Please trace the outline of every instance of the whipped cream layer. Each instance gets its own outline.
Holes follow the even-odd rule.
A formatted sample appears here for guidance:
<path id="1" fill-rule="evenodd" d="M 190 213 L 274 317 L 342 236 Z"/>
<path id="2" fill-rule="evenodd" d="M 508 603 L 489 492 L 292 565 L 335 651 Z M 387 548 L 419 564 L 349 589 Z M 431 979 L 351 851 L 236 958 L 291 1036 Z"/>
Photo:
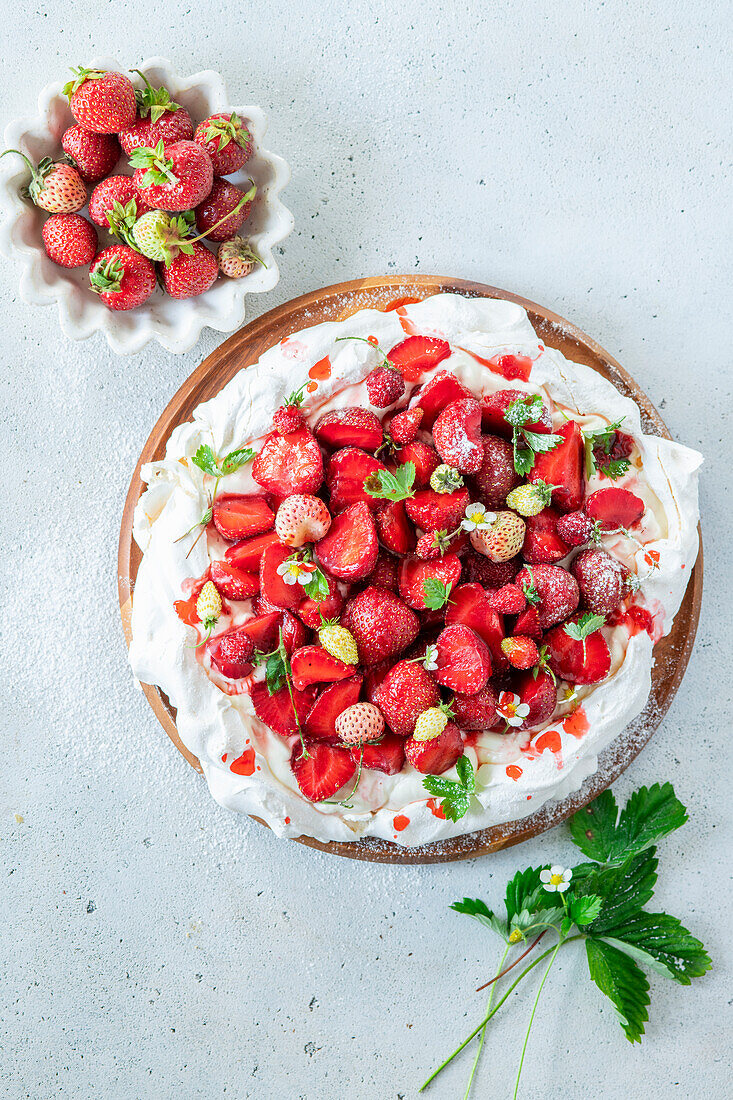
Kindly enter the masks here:
<path id="1" fill-rule="evenodd" d="M 141 476 L 148 486 L 135 509 L 134 537 L 144 553 L 134 588 L 130 660 L 137 679 L 161 687 L 177 711 L 177 728 L 184 745 L 199 758 L 213 797 L 226 807 L 262 818 L 279 836 L 309 835 L 323 841 L 376 837 L 407 846 L 422 845 L 531 815 L 549 800 L 566 797 L 596 770 L 598 754 L 643 710 L 650 691 L 654 643 L 670 631 L 698 551 L 697 475 L 703 456 L 674 442 L 643 434 L 638 406 L 591 368 L 571 361 L 539 341 L 523 308 L 507 301 L 443 294 L 391 311 L 363 310 L 343 321 L 317 325 L 285 338 L 195 411 L 193 420 L 176 428 L 167 443 L 165 460 L 144 466 Z M 587 492 L 612 484 L 632 490 L 646 505 L 645 515 L 635 531 L 639 544 L 621 535 L 606 536 L 602 543 L 642 581 L 631 611 L 602 630 L 612 652 L 611 673 L 601 684 L 562 692 L 553 719 L 537 729 L 503 736 L 486 732 L 468 736 L 465 751 L 477 771 L 477 791 L 468 814 L 456 823 L 445 820 L 410 764 L 393 777 L 365 768 L 351 809 L 302 798 L 289 765 L 291 747 L 256 718 L 249 695 L 217 674 L 195 646 L 199 633 L 180 619 L 173 604 L 190 594 L 192 579 L 200 577 L 225 546 L 203 536 L 195 545 L 179 537 L 196 523 L 209 504 L 204 475 L 190 460 L 201 444 L 209 444 L 218 455 L 248 444 L 257 451 L 271 428 L 274 409 L 296 388 L 308 385 L 303 409 L 310 426 L 332 408 L 369 404 L 364 379 L 379 359 L 374 347 L 358 341 L 335 342 L 342 336 L 374 336 L 385 349 L 416 333 L 447 339 L 453 354 L 419 379 L 423 384 L 438 370 L 450 370 L 477 396 L 508 387 L 542 395 L 557 428 L 570 415 L 587 431 L 623 418 L 623 431 L 633 437 L 636 446 L 628 473 L 614 483 L 597 474 L 588 483 Z M 220 481 L 219 494 L 261 492 L 246 467 Z M 499 358 L 508 353 L 532 360 L 528 380 L 503 377 Z M 250 614 L 246 605 L 222 626 L 240 625 Z"/>

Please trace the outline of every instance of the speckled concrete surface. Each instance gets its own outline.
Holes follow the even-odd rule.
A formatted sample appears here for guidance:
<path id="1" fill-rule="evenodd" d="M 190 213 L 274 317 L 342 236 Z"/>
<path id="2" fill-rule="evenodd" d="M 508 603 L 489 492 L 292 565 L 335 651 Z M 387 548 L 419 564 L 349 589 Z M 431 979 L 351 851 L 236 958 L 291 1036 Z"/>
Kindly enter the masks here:
<path id="1" fill-rule="evenodd" d="M 723 47 L 731 15 L 725 3 L 482 3 L 401 5 L 278 1 L 227 9 L 206 3 L 47 4 L 26 9 L 21 32 L 9 31 L 18 7 L 2 0 L 5 116 L 27 113 L 40 84 L 94 54 L 118 53 L 130 62 L 161 52 L 179 66 L 221 68 L 236 100 L 260 102 L 271 113 L 270 145 L 294 166 L 287 199 L 298 229 L 282 250 L 283 279 L 272 294 L 253 302 L 253 314 L 321 284 L 386 270 L 451 273 L 509 287 L 557 310 L 600 339 L 642 383 L 679 439 L 707 453 L 702 498 L 706 545 L 706 596 L 699 638 L 685 681 L 662 728 L 616 788 L 621 797 L 640 783 L 671 777 L 693 820 L 667 844 L 658 898 L 703 938 L 717 969 L 688 990 L 653 979 L 652 1020 L 641 1048 L 627 1045 L 610 1009 L 587 979 L 584 959 L 569 950 L 548 983 L 524 1070 L 524 1098 L 724 1097 L 730 1077 L 725 885 L 730 867 L 730 703 L 729 580 L 731 383 L 729 194 L 726 190 L 729 81 Z M 115 561 L 120 510 L 131 469 L 154 420 L 185 377 L 221 339 L 211 332 L 183 358 L 155 350 L 127 359 L 114 358 L 99 337 L 77 346 L 60 336 L 53 312 L 22 304 L 12 264 L 0 267 L 4 481 L 2 579 L 3 764 L 0 781 L 0 1093 L 13 1099 L 232 1097 L 262 1100 L 405 1100 L 480 1014 L 483 997 L 472 992 L 496 963 L 497 943 L 447 905 L 465 894 L 494 898 L 517 865 L 572 856 L 562 829 L 491 859 L 425 868 L 388 868 L 337 860 L 289 843 L 221 810 L 163 735 L 128 673 L 116 604 Z M 475 1096 L 508 1097 L 530 1005 L 521 993 L 490 1034 Z M 469 1061 L 463 1059 L 427 1094 L 439 1100 L 462 1096 Z"/>

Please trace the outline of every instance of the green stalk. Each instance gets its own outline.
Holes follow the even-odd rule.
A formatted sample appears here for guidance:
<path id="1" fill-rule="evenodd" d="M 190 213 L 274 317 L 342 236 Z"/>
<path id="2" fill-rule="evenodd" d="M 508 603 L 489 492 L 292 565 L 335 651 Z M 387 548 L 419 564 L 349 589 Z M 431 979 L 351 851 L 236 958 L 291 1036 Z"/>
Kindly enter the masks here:
<path id="1" fill-rule="evenodd" d="M 468 1100 L 484 1043 L 488 1024 L 488 1021 L 481 1031 L 473 1064 L 467 1085 L 463 1100 Z M 511 946 L 508 942 L 497 969 L 496 979 L 502 974 L 502 968 Z M 496 985 L 492 984 L 487 1004 L 486 1011 L 488 1015 L 491 1008 Z"/>
<path id="2" fill-rule="evenodd" d="M 556 945 L 549 963 L 538 989 L 533 1006 L 522 1050 L 513 1096 L 513 1100 L 517 1100 L 519 1084 L 525 1055 L 532 1026 L 537 1007 L 542 990 L 556 957 L 558 951 L 564 942 L 561 938 Z"/>

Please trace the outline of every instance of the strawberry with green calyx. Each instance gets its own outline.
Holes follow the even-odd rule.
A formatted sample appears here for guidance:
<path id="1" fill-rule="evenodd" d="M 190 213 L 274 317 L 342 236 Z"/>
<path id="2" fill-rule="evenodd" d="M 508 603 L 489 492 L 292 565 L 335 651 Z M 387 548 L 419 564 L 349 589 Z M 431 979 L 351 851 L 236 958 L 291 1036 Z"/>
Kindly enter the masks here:
<path id="1" fill-rule="evenodd" d="M 192 120 L 187 110 L 171 99 L 168 91 L 165 87 L 153 88 L 144 73 L 136 69 L 130 71 L 140 75 L 146 86 L 135 91 L 137 114 L 131 125 L 119 132 L 118 137 L 123 150 L 130 157 L 136 149 L 145 147 L 154 148 L 161 140 L 166 146 L 182 140 L 192 140 L 194 129 Z"/>
<path id="2" fill-rule="evenodd" d="M 366 343 L 378 352 L 383 360 L 366 376 L 365 381 L 370 403 L 377 408 L 387 408 L 399 399 L 405 393 L 405 380 L 401 372 L 389 359 L 378 343 L 375 337 L 340 337 L 335 341 L 355 340 Z"/>
<path id="3" fill-rule="evenodd" d="M 430 477 L 430 487 L 436 492 L 442 494 L 448 494 L 454 492 L 463 486 L 464 482 L 463 477 L 458 470 L 444 463 L 438 466 L 432 473 Z"/>
<path id="4" fill-rule="evenodd" d="M 129 70 L 142 78 L 145 85 L 145 89 L 136 89 L 135 94 L 138 113 L 144 118 L 150 117 L 152 123 L 158 122 L 167 112 L 174 113 L 184 110 L 177 102 L 171 100 L 169 91 L 163 86 L 156 89 L 151 85 L 146 75 L 138 69 Z"/>
<path id="5" fill-rule="evenodd" d="M 517 486 L 506 496 L 506 502 L 509 507 L 524 517 L 530 517 L 538 514 L 551 504 L 552 492 L 555 487 L 541 480 L 537 480 Z"/>
<path id="6" fill-rule="evenodd" d="M 322 624 L 318 632 L 318 638 L 321 645 L 330 655 L 345 663 L 354 665 L 358 664 L 359 658 L 357 644 L 353 634 L 336 619 L 328 620 L 321 616 Z"/>
<path id="7" fill-rule="evenodd" d="M 149 207 L 176 212 L 189 210 L 199 205 L 211 193 L 213 182 L 213 171 L 210 159 L 204 150 L 195 142 L 183 139 L 165 146 L 161 139 L 154 147 L 140 147 L 135 150 L 129 160 L 130 166 L 135 169 L 133 183 Z"/>
<path id="8" fill-rule="evenodd" d="M 205 636 L 200 645 L 208 639 L 222 612 L 222 602 L 220 593 L 213 582 L 209 580 L 203 586 L 196 602 L 196 613 L 206 632 Z"/>
<path id="9" fill-rule="evenodd" d="M 504 418 L 512 429 L 513 460 L 516 473 L 525 477 L 534 465 L 535 455 L 548 452 L 560 446 L 562 439 L 560 435 L 540 433 L 528 430 L 527 425 L 537 421 L 542 415 L 544 407 L 541 397 L 536 395 L 516 399 L 510 403 L 504 412 Z"/>
<path id="10" fill-rule="evenodd" d="M 111 227 L 111 231 L 115 233 L 115 224 L 109 213 L 115 213 L 115 221 L 123 223 L 126 229 L 131 229 L 136 218 L 147 212 L 150 208 L 140 196 L 130 176 L 116 175 L 107 177 L 94 187 L 89 200 L 89 216 L 95 224 L 106 229 Z"/>
<path id="11" fill-rule="evenodd" d="M 253 140 L 251 134 L 243 122 L 235 112 L 213 114 L 199 123 L 194 134 L 194 140 L 204 148 L 210 157 L 215 176 L 226 176 L 237 172 L 251 156 L 253 149 Z"/>
<path id="12" fill-rule="evenodd" d="M 422 560 L 427 561 L 435 560 L 442 557 L 452 549 L 451 545 L 452 541 L 456 536 L 461 534 L 461 527 L 453 531 L 439 530 L 426 533 L 418 539 L 415 549 L 415 555 Z"/>
<path id="13" fill-rule="evenodd" d="M 428 708 L 420 713 L 416 720 L 412 736 L 417 741 L 429 741 L 441 735 L 449 720 L 454 719 L 455 715 L 449 704 L 442 702 L 438 705 Z"/>
<path id="14" fill-rule="evenodd" d="M 137 112 L 135 90 L 129 78 L 122 73 L 71 67 L 74 78 L 63 87 L 63 94 L 68 97 L 71 111 L 76 121 L 89 130 L 99 133 L 117 133 L 127 128 L 134 122 Z"/>
<path id="15" fill-rule="evenodd" d="M 239 279 L 251 274 L 258 263 L 266 269 L 267 266 L 254 250 L 248 241 L 239 236 L 234 237 L 220 244 L 217 253 L 217 259 L 220 272 L 227 277 L 233 279 Z"/>
<path id="16" fill-rule="evenodd" d="M 86 204 L 87 196 L 86 187 L 80 174 L 77 169 L 68 164 L 55 162 L 47 157 L 43 158 L 35 168 L 26 155 L 18 150 L 10 149 L 0 154 L 0 158 L 10 153 L 20 156 L 25 162 L 31 173 L 31 180 L 22 193 L 36 205 L 50 213 L 73 213 L 79 210 Z"/>
<path id="17" fill-rule="evenodd" d="M 154 292 L 156 285 L 155 269 L 150 261 L 128 246 L 124 245 L 115 245 L 102 251 L 96 258 L 90 269 L 90 286 L 92 290 L 108 308 L 118 311 L 125 311 L 143 304 Z"/>
<path id="18" fill-rule="evenodd" d="M 203 294 L 212 287 L 218 276 L 218 266 L 215 255 L 200 241 L 192 241 L 190 254 L 181 250 L 169 265 L 165 264 L 159 266 L 159 276 L 162 287 L 169 296 L 176 299 L 185 299 Z"/>
<path id="19" fill-rule="evenodd" d="M 161 210 L 153 210 L 148 212 L 134 222 L 130 234 L 130 244 L 138 250 L 141 254 L 154 261 L 161 261 L 170 264 L 180 250 L 192 254 L 192 246 L 187 239 L 194 219 L 191 211 L 176 216 Z"/>
<path id="20" fill-rule="evenodd" d="M 276 410 L 273 417 L 273 430 L 282 436 L 286 436 L 303 427 L 304 419 L 301 409 L 305 394 L 306 383 L 297 390 L 292 392 Z"/>

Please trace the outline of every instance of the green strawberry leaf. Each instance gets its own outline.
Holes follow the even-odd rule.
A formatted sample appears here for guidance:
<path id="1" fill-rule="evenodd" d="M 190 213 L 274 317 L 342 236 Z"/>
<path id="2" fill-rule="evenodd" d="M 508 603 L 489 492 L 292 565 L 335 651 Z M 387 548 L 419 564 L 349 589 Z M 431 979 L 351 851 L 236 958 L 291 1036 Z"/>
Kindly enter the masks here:
<path id="1" fill-rule="evenodd" d="M 600 913 L 588 927 L 590 934 L 598 935 L 617 925 L 636 913 L 649 901 L 653 893 L 656 880 L 657 861 L 654 848 L 649 848 L 632 856 L 620 866 L 601 866 L 585 875 L 577 885 L 574 892 L 576 896 L 596 895 L 604 899 Z"/>
<path id="2" fill-rule="evenodd" d="M 644 1023 L 648 1020 L 649 984 L 643 972 L 634 961 L 613 946 L 594 939 L 587 939 L 586 948 L 590 977 L 613 1004 L 620 1023 L 630 1042 L 640 1041 L 644 1031 Z"/>
<path id="3" fill-rule="evenodd" d="M 325 600 L 329 595 L 329 585 L 326 577 L 319 567 L 311 574 L 310 578 L 306 584 L 302 586 L 305 593 L 309 598 L 317 602 Z"/>
<path id="4" fill-rule="evenodd" d="M 457 901 L 451 904 L 450 908 L 454 911 L 471 917 L 492 930 L 507 943 L 509 939 L 509 931 L 507 925 L 489 909 L 483 901 L 479 899 L 463 898 L 462 901 Z"/>
<path id="5" fill-rule="evenodd" d="M 702 976 L 712 965 L 711 959 L 700 942 L 676 918 L 664 913 L 639 912 L 609 930 L 601 938 L 639 963 L 681 984 L 689 985 L 692 977 Z"/>
<path id="6" fill-rule="evenodd" d="M 445 584 L 437 578 L 431 577 L 423 581 L 423 590 L 426 609 L 439 610 L 444 607 L 447 603 L 451 602 L 449 598 L 452 587 L 452 583 Z"/>
<path id="7" fill-rule="evenodd" d="M 471 796 L 475 788 L 475 776 L 473 767 L 469 759 L 465 755 L 457 762 L 456 767 L 459 777 L 458 782 L 440 776 L 428 775 L 423 776 L 423 786 L 430 794 L 443 799 L 440 806 L 447 819 L 455 822 L 465 816 L 469 809 Z"/>
<path id="8" fill-rule="evenodd" d="M 364 489 L 372 497 L 394 501 L 399 501 L 414 497 L 413 485 L 416 472 L 415 463 L 409 462 L 398 467 L 394 474 L 387 470 L 379 470 L 367 477 L 364 481 Z"/>
<path id="9" fill-rule="evenodd" d="M 601 863 L 616 865 L 623 862 L 631 855 L 639 852 L 682 826 L 688 820 L 685 808 L 675 795 L 671 783 L 639 788 L 629 799 L 619 818 L 616 803 L 610 791 L 606 791 L 589 805 L 574 815 L 570 821 L 570 831 L 574 843 L 587 857 Z"/>

